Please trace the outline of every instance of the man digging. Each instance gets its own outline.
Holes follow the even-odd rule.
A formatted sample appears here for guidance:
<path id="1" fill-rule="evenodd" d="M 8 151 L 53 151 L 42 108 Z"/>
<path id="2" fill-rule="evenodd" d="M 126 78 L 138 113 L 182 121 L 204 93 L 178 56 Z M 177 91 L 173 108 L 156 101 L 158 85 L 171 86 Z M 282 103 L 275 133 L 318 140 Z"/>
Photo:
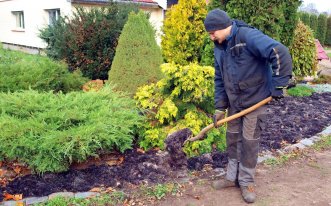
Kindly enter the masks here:
<path id="1" fill-rule="evenodd" d="M 283 90 L 287 85 L 292 73 L 292 60 L 287 48 L 283 45 L 256 29 L 239 20 L 231 20 L 225 11 L 216 9 L 209 12 L 204 22 L 205 28 L 215 45 L 214 53 L 215 61 L 215 112 L 213 119 L 216 128 L 216 122 L 224 118 L 226 111 L 228 116 L 238 113 L 245 109 L 270 96 L 276 99 L 283 97 Z M 225 179 L 219 180 L 212 183 L 212 187 L 217 190 L 229 187 L 235 187 L 238 181 L 243 199 L 248 203 L 253 203 L 256 198 L 256 194 L 254 190 L 254 178 L 258 155 L 259 140 L 266 116 L 266 104 L 252 112 L 234 120 L 228 122 L 226 136 L 228 156 L 228 160 L 227 171 Z"/>

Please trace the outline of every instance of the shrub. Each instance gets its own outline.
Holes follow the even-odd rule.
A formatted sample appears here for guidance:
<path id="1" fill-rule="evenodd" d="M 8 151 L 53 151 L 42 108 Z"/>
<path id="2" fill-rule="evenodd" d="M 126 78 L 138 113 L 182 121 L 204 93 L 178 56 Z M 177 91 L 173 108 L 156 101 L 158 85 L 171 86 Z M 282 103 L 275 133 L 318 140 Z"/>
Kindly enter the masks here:
<path id="1" fill-rule="evenodd" d="M 289 49 L 292 57 L 293 63 L 293 71 L 296 76 L 301 77 L 309 75 L 310 76 L 315 74 L 317 67 L 317 57 L 315 44 L 315 40 L 312 32 L 310 28 L 306 26 L 300 21 L 299 22 L 295 31 L 294 36 L 294 40 L 292 44 Z"/>
<path id="2" fill-rule="evenodd" d="M 297 86 L 292 88 L 291 88 L 287 90 L 287 93 L 291 96 L 300 97 L 307 96 L 311 96 L 314 91 L 313 89 L 306 86 Z"/>
<path id="3" fill-rule="evenodd" d="M 320 14 L 318 17 L 318 23 L 317 28 L 316 37 L 320 42 L 323 46 L 325 43 L 327 27 L 327 16 L 324 14 Z"/>
<path id="4" fill-rule="evenodd" d="M 326 37 L 325 44 L 331 46 L 331 15 L 330 15 L 327 20 L 327 28 Z"/>
<path id="5" fill-rule="evenodd" d="M 64 59 L 68 64 L 71 70 L 81 69 L 83 75 L 92 79 L 108 79 L 108 72 L 111 66 L 115 53 L 115 49 L 117 45 L 117 40 L 126 21 L 129 12 L 133 10 L 137 11 L 138 9 L 134 6 L 130 4 L 119 4 L 115 2 L 110 2 L 108 6 L 86 10 L 82 8 L 77 8 L 72 17 L 68 17 L 60 18 L 58 22 L 41 30 L 40 37 L 48 44 L 46 52 L 48 56 L 58 59 Z"/>
<path id="6" fill-rule="evenodd" d="M 117 84 L 117 89 L 127 92 L 134 95 L 138 87 L 147 84 L 158 81 L 163 76 L 159 66 L 162 64 L 162 58 L 161 51 L 155 40 L 155 32 L 146 15 L 142 11 L 137 14 L 131 13 L 119 39 L 115 57 L 109 75 L 109 82 Z"/>
<path id="7" fill-rule="evenodd" d="M 168 134 L 180 129 L 189 127 L 196 136 L 202 128 L 206 126 L 212 122 L 209 114 L 214 112 L 213 100 L 214 90 L 214 68 L 206 66 L 200 66 L 195 63 L 186 66 L 182 66 L 168 63 L 161 66 L 162 71 L 166 77 L 155 84 L 147 85 L 138 89 L 135 98 L 137 101 L 138 106 L 146 110 L 145 114 L 148 119 L 140 134 L 140 146 L 146 149 L 154 147 L 164 148 L 164 140 Z M 213 146 L 223 150 L 225 146 L 224 127 L 222 131 L 215 129 L 209 132 L 205 140 L 191 143 L 185 145 L 184 150 L 189 156 L 196 155 L 201 153 L 210 152 Z"/>
<path id="8" fill-rule="evenodd" d="M 310 28 L 312 29 L 314 37 L 316 38 L 316 34 L 318 27 L 317 29 L 318 23 L 318 19 L 317 15 L 313 14 L 311 14 L 310 17 Z"/>
<path id="9" fill-rule="evenodd" d="M 31 89 L 42 91 L 47 91 L 51 90 L 64 92 L 64 93 L 75 90 L 80 90 L 82 86 L 88 79 L 82 77 L 81 72 L 78 70 L 73 73 L 69 72 L 66 64 L 62 62 L 56 62 L 46 57 L 26 54 L 21 52 L 2 49 L 0 49 L 0 91 L 4 92 Z"/>
<path id="10" fill-rule="evenodd" d="M 205 37 L 207 34 L 204 28 L 203 21 L 205 19 L 207 11 L 206 4 L 204 0 L 179 0 L 178 4 L 174 5 L 167 13 L 167 17 L 164 21 L 163 33 L 161 45 L 162 45 L 162 53 L 164 58 L 166 62 L 173 62 L 177 64 L 186 65 L 192 62 L 200 62 L 201 58 L 201 49 L 203 46 Z"/>
<path id="11" fill-rule="evenodd" d="M 299 0 L 274 1 L 264 0 L 260 1 L 250 0 L 242 1 L 230 0 L 227 4 L 226 8 L 230 16 L 244 21 L 259 29 L 271 37 L 289 46 L 292 40 L 291 37 L 294 31 L 295 27 L 297 23 L 297 13 L 296 11 L 300 4 Z"/>
<path id="12" fill-rule="evenodd" d="M 0 142 L 0 159 L 17 160 L 24 162 L 37 172 L 58 172 L 67 170 L 69 166 L 72 162 L 81 162 L 85 160 L 89 157 L 115 150 L 124 151 L 131 148 L 135 127 L 140 125 L 144 117 L 139 115 L 135 105 L 134 101 L 121 94 L 113 92 L 111 86 L 106 86 L 97 92 L 72 92 L 65 95 L 61 93 L 55 94 L 51 92 L 46 93 L 30 90 L 12 93 L 0 93 L 0 111 L 2 115 L 0 117 Z"/>
<path id="13" fill-rule="evenodd" d="M 310 27 L 310 14 L 306 12 L 301 12 L 299 13 L 300 19 L 303 23 L 304 25 L 305 23 L 305 25 Z"/>

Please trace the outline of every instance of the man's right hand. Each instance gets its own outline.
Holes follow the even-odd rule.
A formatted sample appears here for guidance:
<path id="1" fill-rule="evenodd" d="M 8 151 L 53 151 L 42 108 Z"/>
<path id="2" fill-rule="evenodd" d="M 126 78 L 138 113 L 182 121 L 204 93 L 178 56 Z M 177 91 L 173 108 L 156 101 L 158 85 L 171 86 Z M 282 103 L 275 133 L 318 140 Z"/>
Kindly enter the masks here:
<path id="1" fill-rule="evenodd" d="M 217 120 L 218 121 L 222 119 L 224 119 L 225 115 L 225 111 L 219 110 L 215 110 L 215 112 L 213 116 L 213 121 L 215 129 L 216 128 L 218 128 L 217 124 Z"/>

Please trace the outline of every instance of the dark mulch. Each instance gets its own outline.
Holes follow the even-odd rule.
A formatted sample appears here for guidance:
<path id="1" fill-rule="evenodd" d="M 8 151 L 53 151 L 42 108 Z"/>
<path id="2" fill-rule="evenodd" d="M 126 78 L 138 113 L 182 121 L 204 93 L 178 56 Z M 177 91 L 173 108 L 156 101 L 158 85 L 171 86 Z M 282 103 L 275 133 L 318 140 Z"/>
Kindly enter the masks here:
<path id="1" fill-rule="evenodd" d="M 270 105 L 269 113 L 267 116 L 266 126 L 262 133 L 261 150 L 281 149 L 281 142 L 284 141 L 293 144 L 304 138 L 308 138 L 322 131 L 323 129 L 331 124 L 331 93 L 323 93 L 321 94 L 315 93 L 309 97 L 288 97 L 284 98 L 279 101 L 273 101 Z"/>
<path id="2" fill-rule="evenodd" d="M 128 184 L 139 184 L 146 181 L 154 183 L 159 182 L 163 182 L 176 176 L 174 171 L 187 168 L 192 169 L 201 170 L 205 164 L 211 164 L 214 168 L 219 167 L 225 167 L 227 160 L 227 153 L 215 152 L 186 160 L 185 156 L 181 150 L 181 145 L 186 138 L 191 134 L 189 130 L 183 129 L 174 134 L 170 135 L 166 141 L 169 146 L 166 150 L 173 155 L 170 156 L 163 152 L 151 151 L 144 153 L 140 153 L 135 150 L 125 152 L 125 159 L 123 163 L 117 166 L 110 166 L 106 165 L 96 166 L 92 166 L 83 170 L 77 170 L 73 169 L 63 173 L 47 173 L 42 176 L 36 175 L 28 175 L 17 178 L 8 184 L 6 188 L 0 188 L 0 194 L 5 191 L 12 194 L 23 194 L 24 197 L 33 196 L 44 196 L 55 192 L 64 191 L 70 191 L 74 192 L 83 191 L 87 191 L 95 187 L 115 187 L 119 188 L 124 187 Z M 308 138 L 320 132 L 327 126 L 331 124 L 331 93 L 326 93 L 318 94 L 316 93 L 309 97 L 296 98 L 292 97 L 287 97 L 279 101 L 271 101 L 265 129 L 262 133 L 260 151 L 265 150 L 280 149 L 282 140 L 290 143 L 294 143 L 303 138 Z M 3 199 L 0 195 L 0 201 Z"/>

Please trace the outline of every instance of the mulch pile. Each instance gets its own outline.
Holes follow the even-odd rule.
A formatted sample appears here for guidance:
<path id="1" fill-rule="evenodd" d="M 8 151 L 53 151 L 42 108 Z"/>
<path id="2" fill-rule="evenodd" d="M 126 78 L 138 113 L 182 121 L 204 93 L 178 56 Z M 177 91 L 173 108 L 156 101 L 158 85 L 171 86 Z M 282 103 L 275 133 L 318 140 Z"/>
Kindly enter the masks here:
<path id="1" fill-rule="evenodd" d="M 191 134 L 191 130 L 185 129 L 170 135 L 166 141 L 167 147 L 165 152 L 152 150 L 144 153 L 135 149 L 128 151 L 124 154 L 124 160 L 122 164 L 111 166 L 106 164 L 97 166 L 91 166 L 86 169 L 72 169 L 66 172 L 60 173 L 47 173 L 43 175 L 28 175 L 14 179 L 4 188 L 0 188 L 0 194 L 5 191 L 11 194 L 23 194 L 23 197 L 42 196 L 61 191 L 69 191 L 74 192 L 87 191 L 95 187 L 107 187 L 124 188 L 130 184 L 135 185 L 148 182 L 155 183 L 161 183 L 170 179 L 176 177 L 176 172 L 184 169 L 197 170 L 201 170 L 205 164 L 210 164 L 214 168 L 225 167 L 227 160 L 227 154 L 215 151 L 210 154 L 206 154 L 201 156 L 187 159 L 181 149 L 181 145 Z M 284 142 L 290 143 L 294 143 L 303 138 L 308 138 L 320 132 L 327 126 L 331 124 L 331 93 L 314 93 L 312 96 L 299 98 L 287 97 L 279 101 L 271 101 L 268 112 L 266 126 L 262 133 L 260 151 L 267 150 L 279 149 Z"/>

